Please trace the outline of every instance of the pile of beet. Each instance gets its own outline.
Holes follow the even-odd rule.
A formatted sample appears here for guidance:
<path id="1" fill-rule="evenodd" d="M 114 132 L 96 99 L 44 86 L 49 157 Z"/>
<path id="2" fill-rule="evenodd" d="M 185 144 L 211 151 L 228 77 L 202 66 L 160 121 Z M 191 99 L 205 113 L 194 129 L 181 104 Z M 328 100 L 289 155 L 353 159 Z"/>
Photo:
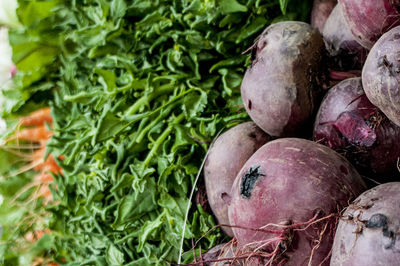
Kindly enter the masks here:
<path id="1" fill-rule="evenodd" d="M 278 22 L 267 27 L 251 48 L 251 64 L 245 74 L 241 86 L 243 104 L 252 121 L 237 125 L 218 137 L 211 146 L 204 167 L 204 175 L 208 201 L 219 226 L 231 240 L 214 248 L 202 256 L 198 264 L 223 265 L 400 265 L 400 153 L 400 25 L 400 0 L 315 0 L 311 24 L 296 21 Z"/>

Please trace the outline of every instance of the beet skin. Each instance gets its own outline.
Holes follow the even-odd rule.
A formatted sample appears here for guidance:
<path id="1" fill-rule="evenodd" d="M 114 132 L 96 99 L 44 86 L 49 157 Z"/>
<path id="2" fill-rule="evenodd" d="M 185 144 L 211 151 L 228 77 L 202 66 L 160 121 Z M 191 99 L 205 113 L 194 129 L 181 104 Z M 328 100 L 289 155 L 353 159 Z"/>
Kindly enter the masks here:
<path id="1" fill-rule="evenodd" d="M 313 7 L 311 14 L 311 25 L 315 28 L 316 28 L 322 33 L 326 21 L 337 3 L 337 0 L 314 0 Z"/>
<path id="2" fill-rule="evenodd" d="M 303 131 L 303 126 L 313 113 L 318 100 L 318 91 L 321 90 L 322 74 L 321 62 L 324 51 L 324 43 L 319 32 L 306 23 L 288 21 L 270 25 L 259 37 L 256 43 L 252 48 L 252 63 L 246 72 L 241 85 L 241 93 L 244 106 L 252 119 L 259 127 L 272 136 L 292 136 Z"/>
<path id="3" fill-rule="evenodd" d="M 330 89 L 321 104 L 314 126 L 314 140 L 335 150 L 343 155 L 352 162 L 361 173 L 374 179 L 379 178 L 386 180 L 391 177 L 399 176 L 397 168 L 397 161 L 400 156 L 400 127 L 391 122 L 380 110 L 369 101 L 364 92 L 360 78 L 351 78 L 343 81 Z"/>
<path id="4" fill-rule="evenodd" d="M 374 46 L 369 53 L 362 72 L 362 81 L 365 92 L 369 100 L 381 110 L 392 121 L 399 126 L 400 126 L 400 53 L 400 26 L 398 26 L 383 35 Z"/>
<path id="5" fill-rule="evenodd" d="M 344 70 L 361 69 L 367 57 L 368 51 L 358 43 L 356 39 L 353 35 L 343 15 L 343 10 L 339 3 L 333 10 L 328 19 L 322 32 L 326 47 L 327 50 L 330 56 L 330 60 L 333 61 L 334 69 Z"/>
<path id="6" fill-rule="evenodd" d="M 331 266 L 373 265 L 388 266 L 395 266 L 400 265 L 400 196 L 400 182 L 393 182 L 380 185 L 365 192 L 361 195 L 347 208 L 339 222 L 332 251 Z"/>
<path id="7" fill-rule="evenodd" d="M 230 193 L 232 185 L 236 176 L 244 164 L 256 150 L 270 140 L 270 137 L 259 128 L 252 122 L 247 122 L 238 125 L 230 129 L 218 137 L 214 143 L 210 148 L 209 153 L 204 166 L 204 173 L 208 202 L 215 216 L 220 224 L 229 224 L 227 204 L 230 202 Z M 228 227 L 222 227 L 226 234 L 232 237 L 234 232 Z"/>
<path id="8" fill-rule="evenodd" d="M 248 248 L 265 252 L 264 256 L 274 255 L 272 266 L 286 261 L 285 265 L 317 265 L 321 263 L 328 266 L 330 250 L 332 246 L 338 215 L 343 207 L 365 190 L 365 184 L 353 166 L 343 157 L 329 148 L 311 141 L 295 138 L 284 138 L 269 142 L 258 150 L 246 163 L 238 174 L 232 187 L 232 201 L 228 208 L 231 225 L 235 225 L 233 231 L 240 248 Z"/>
<path id="9" fill-rule="evenodd" d="M 371 49 L 374 44 L 380 37 L 383 33 L 400 24 L 400 0 L 337 0 L 342 6 L 346 20 L 353 34 L 356 38 L 358 42 L 366 48 Z"/>

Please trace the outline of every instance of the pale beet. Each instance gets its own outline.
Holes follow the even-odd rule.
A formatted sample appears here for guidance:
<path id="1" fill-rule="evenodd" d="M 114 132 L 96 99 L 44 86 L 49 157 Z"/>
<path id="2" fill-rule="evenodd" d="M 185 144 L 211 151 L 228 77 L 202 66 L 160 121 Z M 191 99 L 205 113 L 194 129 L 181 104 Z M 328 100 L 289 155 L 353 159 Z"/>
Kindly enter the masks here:
<path id="1" fill-rule="evenodd" d="M 398 26 L 383 35 L 374 46 L 369 53 L 362 72 L 362 81 L 365 92 L 369 100 L 376 106 L 393 122 L 400 127 L 400 87 L 399 83 L 400 77 L 400 26 Z"/>
<path id="2" fill-rule="evenodd" d="M 380 185 L 365 192 L 361 195 L 347 208 L 339 222 L 332 251 L 331 266 L 373 265 L 390 266 L 395 266 L 400 265 L 400 235 L 399 231 L 400 225 L 400 182 L 393 182 Z"/>
<path id="3" fill-rule="evenodd" d="M 325 26 L 322 33 L 326 46 L 326 48 L 334 64 L 334 68 L 342 70 L 361 69 L 367 57 L 368 51 L 358 43 L 356 39 L 351 32 L 347 23 L 343 15 L 343 11 L 339 3 L 333 10 L 326 22 Z"/>
<path id="4" fill-rule="evenodd" d="M 272 136 L 292 136 L 303 131 L 302 127 L 313 114 L 318 98 L 318 92 L 321 88 L 322 78 L 322 71 L 321 62 L 324 51 L 324 43 L 319 32 L 306 23 L 289 21 L 270 25 L 259 37 L 252 50 L 252 63 L 246 72 L 241 87 L 242 100 L 246 110 L 252 119 L 259 127 Z"/>
<path id="5" fill-rule="evenodd" d="M 311 25 L 315 28 L 316 28 L 322 33 L 325 23 L 333 9 L 337 3 L 337 0 L 314 0 L 313 6 L 311 14 Z"/>
<path id="6" fill-rule="evenodd" d="M 219 224 L 229 224 L 227 205 L 230 201 L 230 193 L 232 185 L 236 176 L 244 164 L 256 150 L 270 140 L 270 137 L 259 128 L 252 122 L 247 122 L 238 125 L 230 129 L 218 137 L 210 148 L 209 153 L 204 166 L 204 174 L 207 196 L 209 204 Z M 232 237 L 233 233 L 230 227 L 222 227 L 226 234 Z"/>
<path id="7" fill-rule="evenodd" d="M 270 255 L 269 259 L 273 259 L 273 265 L 286 262 L 286 265 L 328 264 L 338 215 L 343 207 L 365 190 L 365 185 L 358 173 L 346 159 L 327 147 L 307 140 L 294 138 L 285 138 L 272 141 L 263 146 L 248 160 L 239 173 L 232 187 L 232 201 L 228 208 L 230 220 L 234 233 L 240 247 L 246 247 L 255 250 L 263 250 L 266 256 Z"/>

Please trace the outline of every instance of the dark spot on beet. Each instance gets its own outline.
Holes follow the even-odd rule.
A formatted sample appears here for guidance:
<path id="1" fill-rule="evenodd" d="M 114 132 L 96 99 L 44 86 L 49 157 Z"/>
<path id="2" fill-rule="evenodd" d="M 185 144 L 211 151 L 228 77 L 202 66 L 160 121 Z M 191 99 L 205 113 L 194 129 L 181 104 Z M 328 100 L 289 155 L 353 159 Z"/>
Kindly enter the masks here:
<path id="1" fill-rule="evenodd" d="M 295 93 L 294 92 L 298 90 L 296 89 L 291 88 L 293 87 L 285 87 L 285 91 L 287 95 L 287 96 L 289 99 L 293 99 L 297 96 L 293 94 Z"/>
<path id="2" fill-rule="evenodd" d="M 345 246 L 342 240 L 340 247 L 340 254 L 346 254 L 346 251 Z"/>
<path id="3" fill-rule="evenodd" d="M 366 228 L 386 228 L 387 231 L 387 218 L 385 215 L 381 214 L 378 213 L 371 216 L 369 220 L 365 223 Z"/>
<path id="4" fill-rule="evenodd" d="M 348 173 L 348 172 L 347 168 L 343 165 L 340 166 L 340 170 L 343 174 L 347 175 Z"/>
<path id="5" fill-rule="evenodd" d="M 266 176 L 260 173 L 260 166 L 254 166 L 256 167 L 251 167 L 247 170 L 242 178 L 240 186 L 240 195 L 244 198 L 249 199 L 251 196 L 252 191 L 256 182 L 259 178 L 261 176 Z"/>
<path id="6" fill-rule="evenodd" d="M 396 238 L 396 234 L 391 230 L 389 230 L 388 224 L 388 220 L 386 216 L 378 213 L 371 216 L 369 220 L 365 223 L 366 228 L 382 228 L 382 232 L 384 237 L 386 237 L 390 239 L 390 244 L 386 245 L 384 249 L 390 249 L 394 247 L 395 246 Z"/>
<path id="7" fill-rule="evenodd" d="M 400 38 L 400 34 L 398 33 L 397 33 L 393 35 L 393 40 L 399 40 Z"/>
<path id="8" fill-rule="evenodd" d="M 386 55 L 382 56 L 378 59 L 378 67 L 383 67 L 388 70 L 391 75 L 395 77 L 398 72 L 398 68 L 393 65 L 393 63 L 389 62 Z"/>
<path id="9" fill-rule="evenodd" d="M 231 200 L 231 198 L 229 194 L 225 192 L 224 192 L 222 193 L 221 194 L 221 198 L 226 204 L 230 204 Z"/>
<path id="10" fill-rule="evenodd" d="M 390 63 L 388 60 L 386 55 L 381 56 L 378 60 L 378 67 L 383 67 L 383 66 L 387 67 L 391 64 Z"/>
<path id="11" fill-rule="evenodd" d="M 259 45 L 258 44 L 257 51 L 258 52 L 259 52 L 265 48 L 267 44 L 267 43 L 268 42 L 264 41 Z"/>
<path id="12" fill-rule="evenodd" d="M 394 234 L 394 233 L 393 231 L 389 231 L 387 227 L 384 227 L 383 232 L 383 236 L 390 238 L 393 238 Z"/>
<path id="13" fill-rule="evenodd" d="M 257 137 L 256 133 L 252 131 L 253 132 L 251 132 L 247 135 L 251 138 L 256 139 Z"/>
<path id="14" fill-rule="evenodd" d="M 248 100 L 248 107 L 250 111 L 252 107 L 252 103 L 251 100 Z"/>
<path id="15" fill-rule="evenodd" d="M 387 230 L 383 230 L 383 235 L 386 237 L 390 238 L 391 241 L 390 242 L 388 245 L 385 245 L 385 249 L 391 249 L 395 246 L 396 240 L 396 234 L 392 231 L 390 231 L 386 229 Z"/>
<path id="16" fill-rule="evenodd" d="M 297 30 L 292 30 L 289 28 L 285 28 L 283 31 L 283 32 L 282 36 L 286 38 L 288 38 L 297 33 Z"/>

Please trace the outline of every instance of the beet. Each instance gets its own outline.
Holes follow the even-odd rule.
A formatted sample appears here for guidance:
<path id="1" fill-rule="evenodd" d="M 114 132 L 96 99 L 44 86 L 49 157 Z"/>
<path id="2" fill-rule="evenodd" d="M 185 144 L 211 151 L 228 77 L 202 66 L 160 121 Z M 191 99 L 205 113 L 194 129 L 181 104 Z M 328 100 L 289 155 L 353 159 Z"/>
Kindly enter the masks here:
<path id="1" fill-rule="evenodd" d="M 400 24 L 400 15 L 399 11 L 400 5 L 400 0 L 337 0 L 343 7 L 344 15 L 353 34 L 356 38 L 358 42 L 366 48 L 371 49 L 374 44 L 380 37 L 383 33 Z"/>
<path id="2" fill-rule="evenodd" d="M 325 23 L 333 9 L 337 3 L 337 0 L 314 0 L 313 6 L 311 14 L 311 25 L 315 28 L 316 28 L 322 33 Z"/>
<path id="3" fill-rule="evenodd" d="M 398 26 L 383 35 L 374 46 L 369 53 L 362 72 L 362 81 L 365 92 L 369 100 L 375 105 L 382 110 L 389 119 L 399 126 L 400 126 L 400 87 L 399 83 L 400 77 L 400 26 Z"/>
<path id="4" fill-rule="evenodd" d="M 214 143 L 210 148 L 209 153 L 204 166 L 204 173 L 208 202 L 215 216 L 220 224 L 229 224 L 227 204 L 231 198 L 230 193 L 232 185 L 236 176 L 244 164 L 256 150 L 270 140 L 270 137 L 259 128 L 252 122 L 247 122 L 238 125 L 230 129 L 218 137 Z M 221 227 L 227 235 L 233 237 L 233 233 L 230 227 Z"/>
<path id="5" fill-rule="evenodd" d="M 361 69 L 365 61 L 368 54 L 368 51 L 358 43 L 356 39 L 351 32 L 343 15 L 343 11 L 339 3 L 333 10 L 328 19 L 323 30 L 323 36 L 327 50 L 333 62 L 334 68 L 342 70 Z"/>
<path id="6" fill-rule="evenodd" d="M 321 88 L 322 74 L 321 62 L 324 51 L 324 46 L 322 38 L 319 32 L 308 24 L 301 22 L 280 22 L 271 25 L 261 34 L 252 49 L 252 63 L 246 72 L 241 87 L 241 91 L 243 103 L 248 113 L 252 119 L 259 127 L 272 136 L 292 136 L 304 130 L 303 126 L 313 113 L 318 100 L 318 92 Z"/>
<path id="7" fill-rule="evenodd" d="M 359 170 L 363 174 L 374 178 L 375 175 L 385 179 L 395 175 L 399 175 L 396 165 L 397 159 L 400 155 L 400 128 L 389 120 L 381 111 L 368 100 L 363 90 L 360 78 L 351 78 L 343 81 L 329 90 L 322 103 L 318 112 L 314 127 L 314 140 L 335 150 L 342 154 L 353 163 Z"/>
<path id="8" fill-rule="evenodd" d="M 232 200 L 228 208 L 229 218 L 240 248 L 248 248 L 265 251 L 265 256 L 273 256 L 273 265 L 286 262 L 286 265 L 317 265 L 321 263 L 326 266 L 329 261 L 329 257 L 338 215 L 343 207 L 365 190 L 365 185 L 354 167 L 343 157 L 329 148 L 311 141 L 295 138 L 284 138 L 269 142 L 258 150 L 246 163 L 238 174 L 232 187 Z"/>
<path id="9" fill-rule="evenodd" d="M 365 192 L 361 195 L 347 208 L 339 222 L 332 251 L 331 266 L 373 265 L 382 265 L 386 266 L 395 265 L 400 265 L 400 236 L 399 232 L 400 224 L 400 182 L 393 182 L 380 185 Z"/>

